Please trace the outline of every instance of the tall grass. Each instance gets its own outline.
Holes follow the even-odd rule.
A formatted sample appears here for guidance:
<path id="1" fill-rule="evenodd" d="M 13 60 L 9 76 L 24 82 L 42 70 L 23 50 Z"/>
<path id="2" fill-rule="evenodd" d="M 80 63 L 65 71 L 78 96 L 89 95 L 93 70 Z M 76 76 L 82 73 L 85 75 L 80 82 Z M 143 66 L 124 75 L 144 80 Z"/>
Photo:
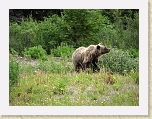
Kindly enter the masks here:
<path id="1" fill-rule="evenodd" d="M 66 74 L 48 73 L 44 73 L 44 72 L 40 70 L 35 74 L 27 75 L 21 78 L 20 79 L 18 86 L 14 86 L 14 91 L 10 93 L 10 105 L 35 105 L 40 106 L 44 105 L 49 106 L 64 106 L 62 105 L 69 106 L 80 106 L 85 105 L 92 106 L 90 105 L 102 106 L 107 105 L 105 106 L 115 105 L 120 106 L 122 105 L 133 106 L 139 105 L 138 99 L 139 93 L 138 86 L 134 81 L 134 79 L 127 76 L 122 76 L 117 74 L 111 75 L 113 81 L 113 77 L 117 77 L 117 81 L 114 82 L 114 84 L 106 83 L 107 78 L 106 74 L 93 73 L 92 75 L 82 72 L 78 74 L 69 74 L 71 73 Z"/>
<path id="2" fill-rule="evenodd" d="M 39 61 L 39 66 L 38 64 L 37 69 L 39 69 L 46 72 L 53 73 L 58 73 L 56 74 L 65 73 L 69 73 L 74 71 L 73 68 L 73 67 L 72 63 L 67 60 L 70 60 L 66 58 L 68 57 L 63 58 L 59 57 L 53 57 L 51 56 L 49 60 L 44 62 L 43 61 Z"/>

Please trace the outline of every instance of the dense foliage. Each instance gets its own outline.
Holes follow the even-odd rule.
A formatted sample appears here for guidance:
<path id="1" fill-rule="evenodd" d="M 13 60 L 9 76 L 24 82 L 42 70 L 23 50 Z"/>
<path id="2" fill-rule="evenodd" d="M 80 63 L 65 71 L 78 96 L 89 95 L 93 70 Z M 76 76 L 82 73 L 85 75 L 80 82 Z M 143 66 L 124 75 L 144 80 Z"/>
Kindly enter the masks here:
<path id="1" fill-rule="evenodd" d="M 135 49 L 137 52 L 139 48 L 139 14 L 138 10 L 90 10 L 86 9 L 80 10 L 64 10 L 60 10 L 59 14 L 53 13 L 46 15 L 46 13 L 41 21 L 38 16 L 36 20 L 36 17 L 32 11 L 27 18 L 22 19 L 21 23 L 19 24 L 15 22 L 10 22 L 10 47 L 17 51 L 22 56 L 21 50 L 22 51 L 26 48 L 35 46 L 40 45 L 45 49 L 48 54 L 50 54 L 50 49 L 56 48 L 62 44 L 71 45 L 74 47 L 85 46 L 92 44 L 96 44 L 101 42 L 105 45 L 112 47 L 115 47 L 123 49 Z M 42 11 L 37 10 L 37 14 L 41 15 L 40 14 Z M 24 13 L 21 9 L 20 11 Z"/>
<path id="2" fill-rule="evenodd" d="M 11 91 L 14 85 L 18 83 L 19 77 L 19 65 L 16 61 L 10 60 L 9 65 L 9 90 Z"/>

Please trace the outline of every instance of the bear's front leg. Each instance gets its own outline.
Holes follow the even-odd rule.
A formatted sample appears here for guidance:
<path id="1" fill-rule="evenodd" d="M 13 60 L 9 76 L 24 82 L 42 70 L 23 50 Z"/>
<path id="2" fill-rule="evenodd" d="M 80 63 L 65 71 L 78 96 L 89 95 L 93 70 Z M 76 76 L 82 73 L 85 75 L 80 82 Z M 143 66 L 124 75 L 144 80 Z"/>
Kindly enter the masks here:
<path id="1" fill-rule="evenodd" d="M 93 71 L 94 73 L 96 69 L 98 72 L 100 69 L 97 65 L 96 63 L 98 63 L 98 59 L 93 59 L 92 63 Z"/>

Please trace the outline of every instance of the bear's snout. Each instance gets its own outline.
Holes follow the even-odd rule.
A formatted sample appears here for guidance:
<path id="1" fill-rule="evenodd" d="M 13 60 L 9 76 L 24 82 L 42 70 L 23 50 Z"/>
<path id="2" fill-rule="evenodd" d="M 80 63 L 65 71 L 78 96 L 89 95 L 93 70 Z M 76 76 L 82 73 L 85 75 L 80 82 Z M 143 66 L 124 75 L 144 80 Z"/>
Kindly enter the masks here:
<path id="1" fill-rule="evenodd" d="M 104 53 L 106 53 L 110 52 L 110 48 L 105 47 L 104 49 Z"/>
<path id="2" fill-rule="evenodd" d="M 109 52 L 110 52 L 110 49 L 106 50 Z"/>

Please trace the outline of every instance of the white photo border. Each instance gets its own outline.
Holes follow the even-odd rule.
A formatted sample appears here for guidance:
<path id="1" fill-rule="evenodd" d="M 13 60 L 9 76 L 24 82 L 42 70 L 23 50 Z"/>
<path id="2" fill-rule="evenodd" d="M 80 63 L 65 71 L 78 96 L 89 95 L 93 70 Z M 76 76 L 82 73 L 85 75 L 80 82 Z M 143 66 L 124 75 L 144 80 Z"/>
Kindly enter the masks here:
<path id="1" fill-rule="evenodd" d="M 148 1 L 144 0 L 85 0 L 31 0 L 5 0 L 1 1 L 0 8 L 0 13 L 1 17 L 0 22 L 0 53 L 1 55 L 0 62 L 0 115 L 148 115 Z M 139 65 L 139 83 L 139 106 L 9 106 L 9 9 L 139 9 Z"/>

